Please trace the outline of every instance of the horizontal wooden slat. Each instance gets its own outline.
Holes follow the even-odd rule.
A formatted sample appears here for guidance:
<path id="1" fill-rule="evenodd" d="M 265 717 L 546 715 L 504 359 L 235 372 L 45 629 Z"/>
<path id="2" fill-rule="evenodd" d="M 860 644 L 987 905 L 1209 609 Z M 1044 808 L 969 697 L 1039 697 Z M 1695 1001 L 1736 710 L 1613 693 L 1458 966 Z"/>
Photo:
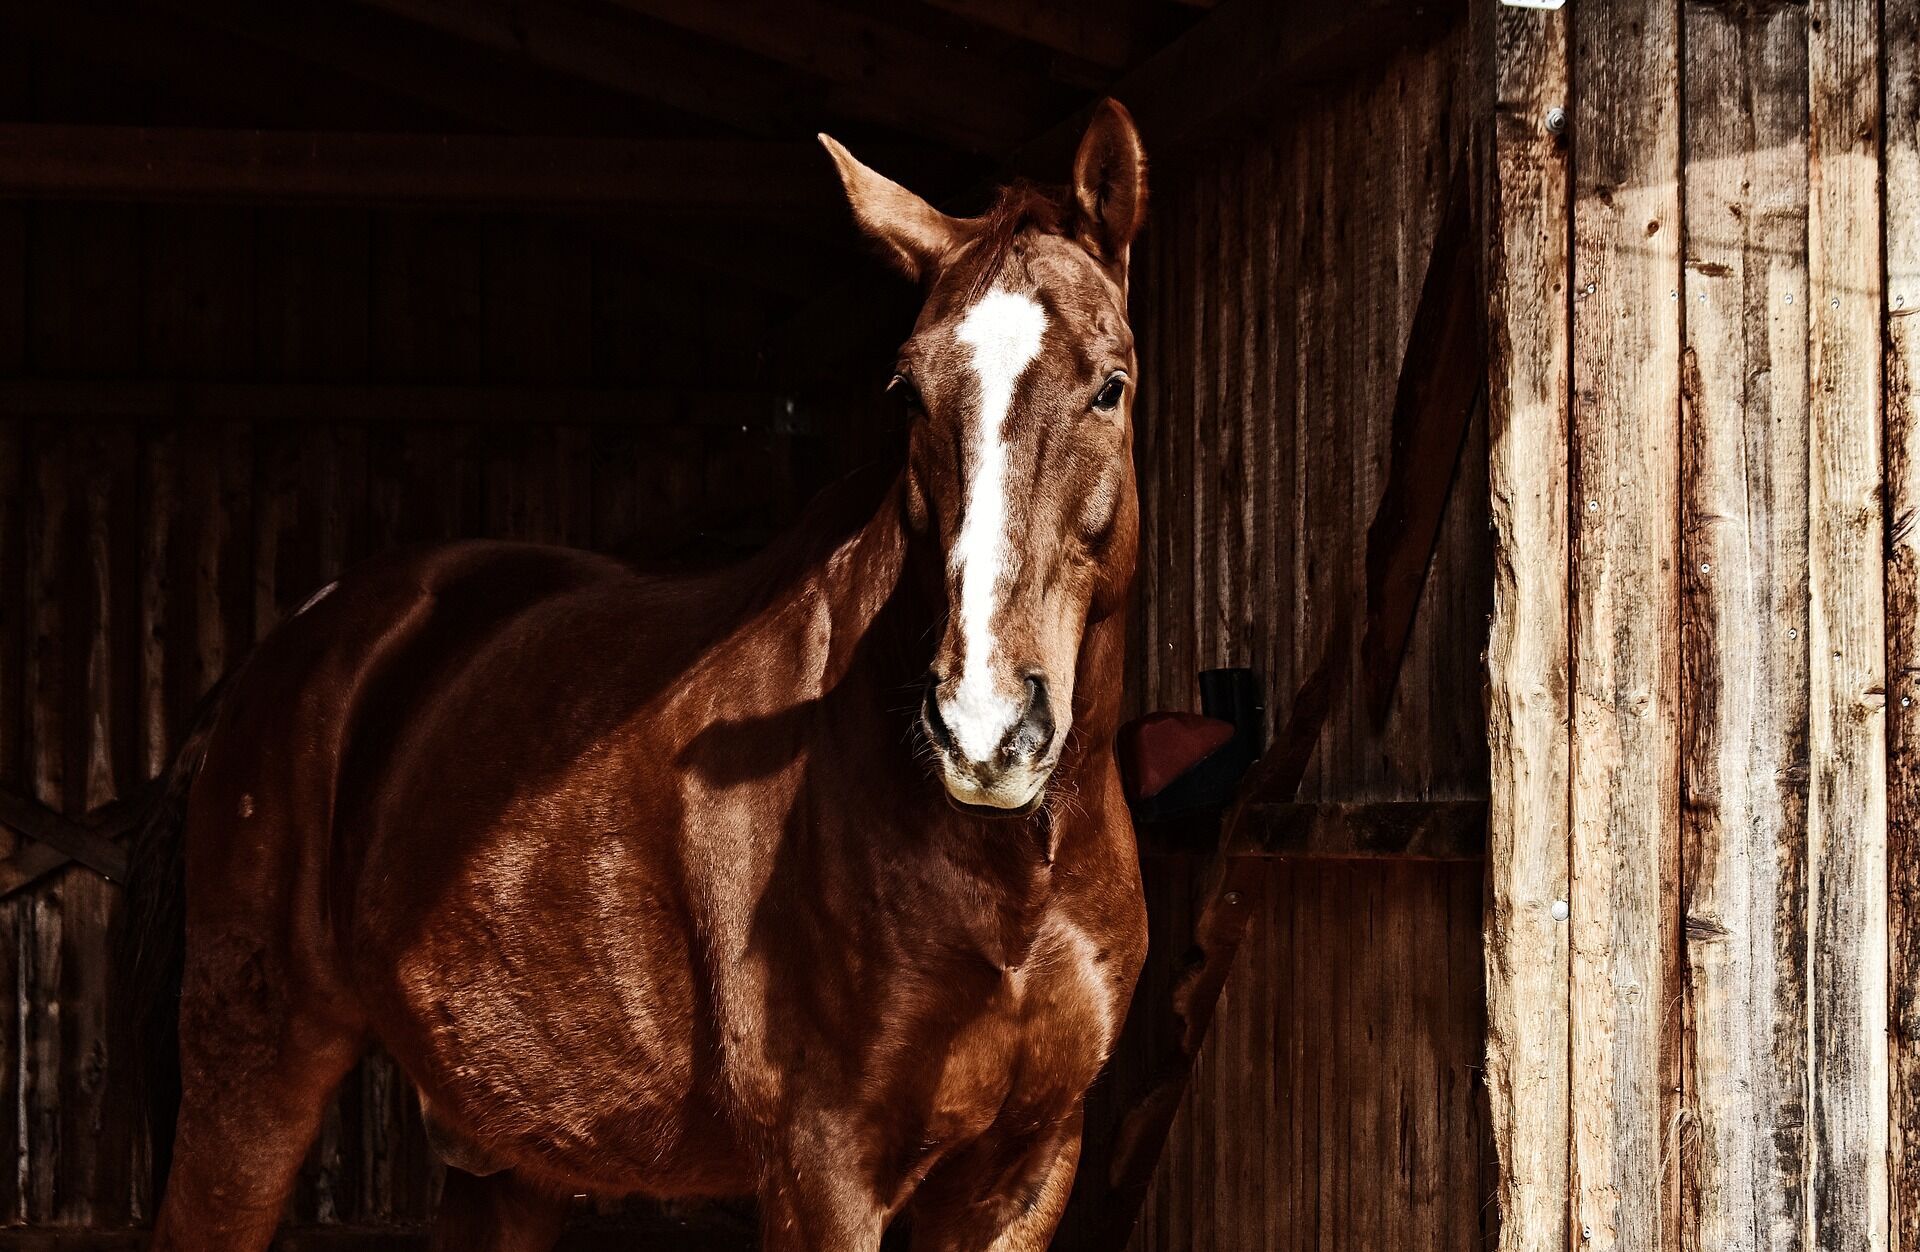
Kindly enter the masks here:
<path id="1" fill-rule="evenodd" d="M 0 197 L 350 204 L 426 204 L 474 207 L 607 206 L 733 212 L 785 218 L 798 211 L 841 212 L 841 191 L 817 145 L 807 142 L 386 134 L 35 124 L 0 125 Z M 881 149 L 864 155 L 888 169 L 914 169 L 914 153 Z"/>
<path id="2" fill-rule="evenodd" d="M 0 416 L 91 418 L 168 418 L 192 420 L 428 422 L 548 422 L 621 424 L 656 427 L 709 425 L 791 429 L 798 419 L 791 399 L 762 391 L 605 388 L 541 386 L 384 385 L 154 381 L 32 380 L 0 380 Z"/>
<path id="3" fill-rule="evenodd" d="M 1238 856 L 1298 860 L 1402 859 L 1430 861 L 1481 860 L 1485 854 L 1488 806 L 1484 800 L 1447 800 L 1443 801 L 1284 803 L 1251 804 L 1230 852 Z M 1157 849 L 1212 849 L 1218 842 L 1218 813 L 1204 812 L 1139 827 L 1142 844 Z"/>

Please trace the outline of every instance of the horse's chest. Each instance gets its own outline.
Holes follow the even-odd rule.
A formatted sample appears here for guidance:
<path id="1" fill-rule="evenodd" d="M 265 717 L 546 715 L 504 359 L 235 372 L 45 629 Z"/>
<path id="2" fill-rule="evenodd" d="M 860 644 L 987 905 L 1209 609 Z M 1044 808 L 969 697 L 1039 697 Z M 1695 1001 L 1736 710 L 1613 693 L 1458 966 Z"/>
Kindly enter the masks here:
<path id="1" fill-rule="evenodd" d="M 1064 1112 L 1094 1078 L 1110 1051 L 1125 1006 L 1125 979 L 1117 974 L 1109 948 L 1065 917 L 1049 920 L 1021 962 L 1007 969 L 988 1009 L 956 1031 L 941 1067 L 930 1134 L 937 1139 L 982 1132 L 999 1117 L 1043 1117 Z"/>

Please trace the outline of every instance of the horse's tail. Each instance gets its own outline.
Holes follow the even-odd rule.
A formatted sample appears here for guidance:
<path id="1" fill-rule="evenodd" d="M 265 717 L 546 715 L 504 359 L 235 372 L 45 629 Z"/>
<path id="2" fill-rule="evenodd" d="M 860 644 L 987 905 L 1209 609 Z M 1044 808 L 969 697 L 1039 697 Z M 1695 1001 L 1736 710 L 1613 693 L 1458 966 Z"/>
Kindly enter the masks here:
<path id="1" fill-rule="evenodd" d="M 150 1137 L 154 1204 L 158 1204 L 169 1168 L 181 1092 L 179 1041 L 180 1001 L 186 943 L 185 912 L 184 832 L 190 789 L 204 761 L 227 681 L 223 678 L 203 700 L 168 772 L 155 780 L 133 833 L 114 968 L 116 984 L 114 1025 L 121 1045 L 117 1053 L 136 1062 L 119 1070 L 128 1083 L 128 1107 L 144 1113 Z"/>

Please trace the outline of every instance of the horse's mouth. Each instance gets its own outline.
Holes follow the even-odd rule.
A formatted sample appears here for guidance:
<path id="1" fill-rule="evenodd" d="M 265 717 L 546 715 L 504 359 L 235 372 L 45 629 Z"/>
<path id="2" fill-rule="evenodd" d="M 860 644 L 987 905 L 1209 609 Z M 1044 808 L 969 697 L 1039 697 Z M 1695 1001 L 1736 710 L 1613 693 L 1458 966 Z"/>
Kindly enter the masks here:
<path id="1" fill-rule="evenodd" d="M 1046 790 L 1043 785 L 1027 801 L 1018 807 L 1006 808 L 965 802 L 956 798 L 949 792 L 945 792 L 948 803 L 956 810 L 967 815 L 995 819 L 1010 819 L 1030 816 L 1045 803 Z"/>

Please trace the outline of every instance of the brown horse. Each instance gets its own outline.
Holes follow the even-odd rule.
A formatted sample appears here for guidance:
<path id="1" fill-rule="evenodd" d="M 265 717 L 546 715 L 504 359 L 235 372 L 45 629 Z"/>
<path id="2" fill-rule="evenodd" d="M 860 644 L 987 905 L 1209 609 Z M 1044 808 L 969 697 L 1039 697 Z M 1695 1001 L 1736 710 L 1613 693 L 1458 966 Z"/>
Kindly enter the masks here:
<path id="1" fill-rule="evenodd" d="M 1033 1251 L 1049 1244 L 1076 1170 L 1083 1094 L 1108 1055 L 1142 960 L 1146 933 L 1135 846 L 1112 755 L 1138 518 L 1129 421 L 1134 353 L 1126 315 L 1128 249 L 1144 214 L 1144 160 L 1131 118 L 1113 102 L 1100 106 L 1062 196 L 1014 188 L 982 219 L 949 218 L 825 139 L 860 225 L 927 294 L 891 388 L 914 411 L 908 465 L 852 518 L 845 489 L 817 505 L 793 537 L 738 569 L 695 578 L 653 579 L 599 555 L 523 545 L 466 542 L 380 559 L 324 590 L 264 642 L 222 695 L 171 778 L 186 807 L 178 1127 L 154 1246 L 167 1249 L 265 1249 L 334 1086 L 370 1045 L 386 1047 L 416 1087 L 432 1140 L 450 1169 L 437 1246 L 536 1249 L 555 1241 L 570 1194 L 756 1195 L 771 1252 L 873 1252 L 894 1216 L 909 1212 L 915 1249 Z"/>

